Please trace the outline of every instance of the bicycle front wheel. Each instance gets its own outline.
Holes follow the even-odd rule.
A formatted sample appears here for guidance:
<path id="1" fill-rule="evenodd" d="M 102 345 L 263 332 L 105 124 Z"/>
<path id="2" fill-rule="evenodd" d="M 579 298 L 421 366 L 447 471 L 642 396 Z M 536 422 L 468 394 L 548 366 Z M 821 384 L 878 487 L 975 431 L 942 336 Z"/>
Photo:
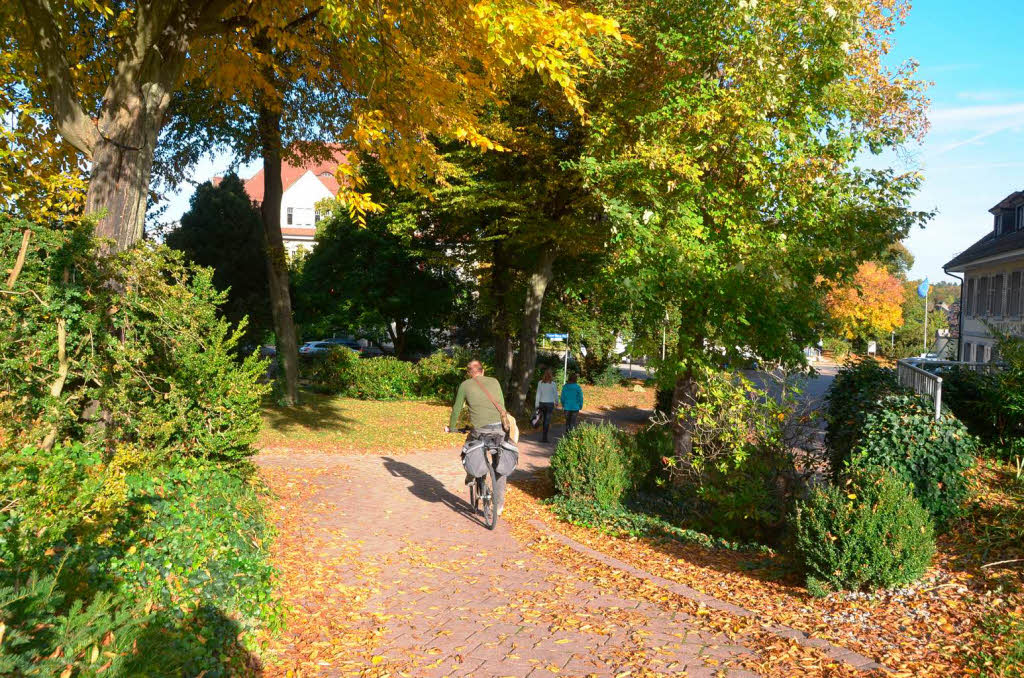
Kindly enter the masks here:
<path id="1" fill-rule="evenodd" d="M 488 529 L 493 530 L 497 522 L 497 508 L 495 498 L 495 473 L 492 466 L 488 463 L 488 472 L 483 479 L 484 486 L 481 498 L 484 522 Z"/>

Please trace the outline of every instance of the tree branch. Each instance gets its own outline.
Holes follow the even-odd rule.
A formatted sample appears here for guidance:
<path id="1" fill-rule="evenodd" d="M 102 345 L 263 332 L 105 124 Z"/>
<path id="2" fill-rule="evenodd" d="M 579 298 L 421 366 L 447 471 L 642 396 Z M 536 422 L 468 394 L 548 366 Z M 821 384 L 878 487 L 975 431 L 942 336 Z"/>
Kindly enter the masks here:
<path id="1" fill-rule="evenodd" d="M 93 150 L 99 139 L 98 131 L 78 100 L 71 71 L 62 48 L 61 36 L 48 0 L 19 0 L 32 36 L 36 54 L 39 60 L 45 89 L 49 97 L 55 126 L 62 137 L 91 160 Z"/>
<path id="2" fill-rule="evenodd" d="M 62 318 L 57 318 L 58 346 L 58 373 L 57 377 L 50 388 L 50 395 L 56 398 L 60 397 L 69 371 L 70 363 L 67 356 L 66 348 L 67 342 L 66 321 Z M 55 424 L 44 440 L 42 445 L 42 449 L 49 451 L 54 445 L 58 430 Z"/>
<path id="3" fill-rule="evenodd" d="M 31 235 L 31 229 L 26 228 L 23 233 L 22 241 L 14 267 L 7 281 L 7 286 L 9 290 L 13 289 L 15 283 L 23 267 L 25 260 Z"/>

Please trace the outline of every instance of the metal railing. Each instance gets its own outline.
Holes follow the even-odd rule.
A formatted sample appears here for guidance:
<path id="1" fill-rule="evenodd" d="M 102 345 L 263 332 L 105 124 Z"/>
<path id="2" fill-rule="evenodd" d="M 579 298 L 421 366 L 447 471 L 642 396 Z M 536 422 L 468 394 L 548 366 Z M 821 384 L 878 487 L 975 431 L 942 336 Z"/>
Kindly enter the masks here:
<path id="1" fill-rule="evenodd" d="M 933 397 L 934 403 L 935 420 L 940 419 L 942 392 L 942 378 L 934 374 L 910 364 L 900 359 L 897 363 L 897 378 L 900 385 L 913 389 L 916 393 Z"/>
<path id="2" fill-rule="evenodd" d="M 940 417 L 942 398 L 942 378 L 937 374 L 930 372 L 910 363 L 911 359 L 902 359 L 897 362 L 897 377 L 899 385 L 913 389 L 916 393 L 932 397 L 935 405 L 935 417 L 937 421 Z M 928 360 L 926 364 L 933 369 L 940 369 L 955 368 L 984 373 L 999 371 L 1003 367 L 997 363 L 974 363 L 951 361 Z"/>

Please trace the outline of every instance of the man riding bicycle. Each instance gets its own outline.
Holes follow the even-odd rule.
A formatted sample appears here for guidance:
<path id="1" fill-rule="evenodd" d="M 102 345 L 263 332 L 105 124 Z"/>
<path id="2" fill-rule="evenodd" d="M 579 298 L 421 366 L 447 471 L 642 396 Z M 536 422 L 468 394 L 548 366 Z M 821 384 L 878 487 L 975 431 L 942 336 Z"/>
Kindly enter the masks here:
<path id="1" fill-rule="evenodd" d="M 502 423 L 502 413 L 504 409 L 504 397 L 499 382 L 492 377 L 484 376 L 482 364 L 477 360 L 473 360 L 467 366 L 468 378 L 459 385 L 449 424 L 445 429 L 446 433 L 456 430 L 460 414 L 464 404 L 469 408 L 471 428 L 467 438 L 467 444 L 472 441 L 483 440 L 486 449 L 497 450 L 506 436 Z M 499 474 L 495 477 L 494 490 L 494 499 L 498 516 L 503 512 L 507 477 Z M 467 473 L 465 484 L 469 485 L 477 480 Z"/>

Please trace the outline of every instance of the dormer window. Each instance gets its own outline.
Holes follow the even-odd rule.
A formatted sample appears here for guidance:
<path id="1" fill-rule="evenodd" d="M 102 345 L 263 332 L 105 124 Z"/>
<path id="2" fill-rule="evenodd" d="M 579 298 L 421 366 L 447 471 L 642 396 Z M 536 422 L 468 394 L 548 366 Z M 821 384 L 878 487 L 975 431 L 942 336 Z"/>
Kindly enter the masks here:
<path id="1" fill-rule="evenodd" d="M 1002 229 L 1003 223 L 1002 215 L 995 215 L 995 235 L 998 236 L 1002 234 Z"/>
<path id="2" fill-rule="evenodd" d="M 1024 229 L 1024 204 L 1016 207 L 1015 213 L 1016 217 L 1015 222 L 1015 230 L 1019 231 Z"/>

